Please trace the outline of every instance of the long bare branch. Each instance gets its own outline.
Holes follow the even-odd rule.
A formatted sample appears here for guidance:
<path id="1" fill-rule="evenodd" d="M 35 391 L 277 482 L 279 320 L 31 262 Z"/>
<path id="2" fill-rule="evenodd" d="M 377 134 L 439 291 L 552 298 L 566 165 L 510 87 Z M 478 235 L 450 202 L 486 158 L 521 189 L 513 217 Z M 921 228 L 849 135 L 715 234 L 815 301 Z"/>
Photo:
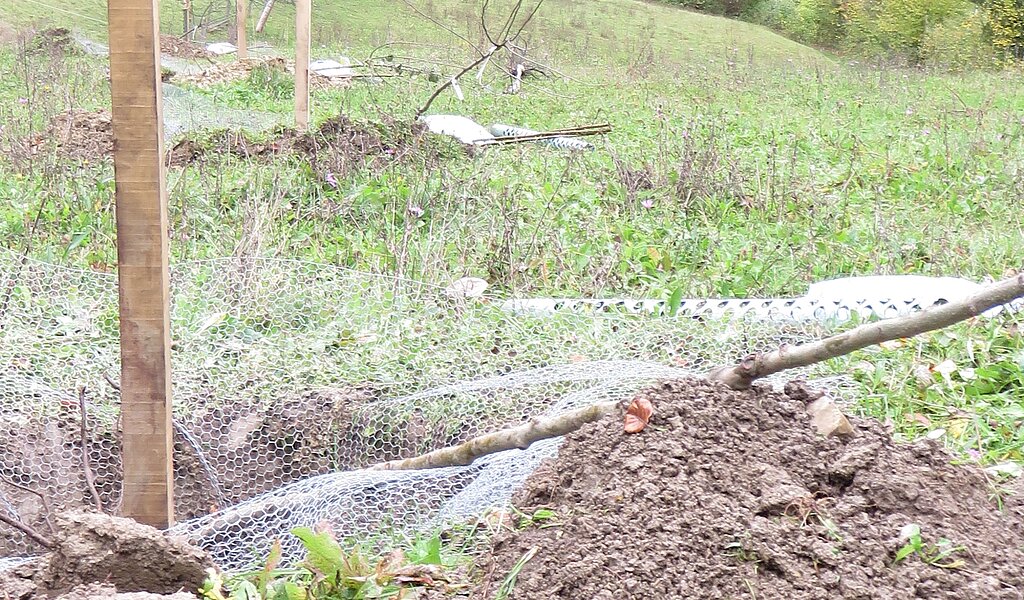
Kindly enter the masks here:
<path id="1" fill-rule="evenodd" d="M 468 465 L 479 457 L 515 448 L 524 449 L 536 441 L 561 436 L 580 428 L 584 424 L 598 420 L 617 409 L 618 402 L 604 402 L 546 418 L 535 418 L 519 426 L 479 436 L 459 445 L 440 449 L 421 456 L 378 464 L 369 470 L 403 470 L 422 469 L 449 466 Z"/>
<path id="2" fill-rule="evenodd" d="M 734 389 L 748 389 L 756 379 L 789 369 L 813 364 L 848 354 L 868 346 L 895 339 L 911 337 L 963 321 L 1024 296 L 1024 272 L 1016 276 L 991 285 L 964 299 L 905 316 L 860 326 L 849 331 L 815 342 L 790 348 L 783 348 L 767 354 L 752 354 L 736 365 L 712 370 L 707 377 L 711 380 L 720 382 Z M 617 402 L 606 402 L 545 418 L 537 418 L 518 426 L 476 437 L 461 444 L 437 450 L 421 456 L 379 464 L 369 469 L 378 470 L 422 469 L 469 464 L 481 456 L 516 448 L 525 448 L 537 441 L 566 434 L 619 409 Z"/>
<path id="3" fill-rule="evenodd" d="M 427 111 L 437 97 L 446 89 L 451 86 L 454 82 L 489 58 L 493 53 L 497 51 L 500 47 L 494 47 L 469 65 L 464 68 L 457 74 L 453 77 L 449 79 L 435 90 L 422 107 L 417 111 L 416 116 L 419 117 Z"/>
<path id="4" fill-rule="evenodd" d="M 869 346 L 896 339 L 912 337 L 926 332 L 943 328 L 979 315 L 988 310 L 1024 296 L 1024 272 L 1016 276 L 991 285 L 961 300 L 934 307 L 906 316 L 865 324 L 843 333 L 815 342 L 792 347 L 783 347 L 769 353 L 750 354 L 735 365 L 715 369 L 708 374 L 709 379 L 720 381 L 734 389 L 747 389 L 757 379 L 785 370 L 806 366 L 842 356 Z"/>

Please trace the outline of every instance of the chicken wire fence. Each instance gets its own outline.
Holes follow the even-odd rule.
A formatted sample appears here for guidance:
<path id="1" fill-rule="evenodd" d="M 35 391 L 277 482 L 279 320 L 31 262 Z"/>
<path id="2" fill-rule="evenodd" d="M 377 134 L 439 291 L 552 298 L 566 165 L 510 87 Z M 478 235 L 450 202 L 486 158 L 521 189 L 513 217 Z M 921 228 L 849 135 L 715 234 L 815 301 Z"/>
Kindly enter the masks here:
<path id="1" fill-rule="evenodd" d="M 340 538 L 406 535 L 474 521 L 490 508 L 501 507 L 540 461 L 556 452 L 557 439 L 483 458 L 469 466 L 409 472 L 369 471 L 362 468 L 384 461 L 413 456 L 535 417 L 608 400 L 623 400 L 660 379 L 703 373 L 752 351 L 817 339 L 850 324 L 815 310 L 836 305 L 817 299 L 764 301 L 682 301 L 675 313 L 662 302 L 500 301 L 491 297 L 465 298 L 445 288 L 300 261 L 260 258 L 232 258 L 183 263 L 172 267 L 172 343 L 176 533 L 191 538 L 227 570 L 241 570 L 263 557 L 276 537 L 284 544 L 286 564 L 302 555 L 288 531 L 297 526 L 329 525 Z M 0 510 L 44 532 L 48 513 L 93 505 L 83 463 L 89 464 L 103 510 L 117 514 L 121 498 L 118 312 L 116 276 L 37 262 L 0 250 L 0 454 Z M 841 393 L 851 394 L 840 361 L 781 375 L 809 377 Z M 17 531 L 0 524 L 0 562 L 40 550 Z M 919 308 L 912 301 L 860 299 L 855 310 L 907 312 Z"/>

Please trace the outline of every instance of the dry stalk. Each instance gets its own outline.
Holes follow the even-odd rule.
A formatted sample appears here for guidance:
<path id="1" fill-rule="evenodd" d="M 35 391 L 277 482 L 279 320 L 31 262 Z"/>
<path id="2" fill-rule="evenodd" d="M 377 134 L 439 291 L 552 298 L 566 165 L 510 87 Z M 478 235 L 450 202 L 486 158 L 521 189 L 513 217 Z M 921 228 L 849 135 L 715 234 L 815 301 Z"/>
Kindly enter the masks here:
<path id="1" fill-rule="evenodd" d="M 101 513 L 104 511 L 101 499 L 95 484 L 95 476 L 89 463 L 88 452 L 88 444 L 89 440 L 86 405 L 86 387 L 79 388 L 80 428 L 83 474 L 95 507 Z"/>

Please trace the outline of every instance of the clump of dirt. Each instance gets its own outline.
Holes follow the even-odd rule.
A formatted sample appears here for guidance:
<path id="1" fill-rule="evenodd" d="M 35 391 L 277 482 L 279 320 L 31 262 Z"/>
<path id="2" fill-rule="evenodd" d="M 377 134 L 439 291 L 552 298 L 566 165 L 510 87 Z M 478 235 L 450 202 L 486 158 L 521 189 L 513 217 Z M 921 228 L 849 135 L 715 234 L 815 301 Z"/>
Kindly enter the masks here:
<path id="1" fill-rule="evenodd" d="M 421 150 L 423 128 L 418 124 L 407 126 L 395 121 L 380 124 L 380 128 L 356 123 L 342 114 L 323 122 L 318 129 L 306 132 L 285 128 L 264 139 L 235 131 L 218 132 L 201 139 L 195 136 L 183 138 L 167 151 L 167 164 L 172 167 L 183 167 L 211 156 L 228 154 L 247 159 L 269 158 L 290 154 L 304 156 L 309 159 L 315 171 L 339 177 L 368 164 L 385 164 Z M 113 152 L 113 130 L 110 112 L 105 110 L 90 111 L 75 109 L 55 114 L 43 132 L 33 134 L 22 140 L 9 154 L 28 157 L 47 152 L 54 152 L 77 161 L 96 162 L 111 156 Z"/>
<path id="2" fill-rule="evenodd" d="M 487 576 L 476 596 L 491 599 L 507 572 L 533 548 L 537 551 L 521 570 L 512 598 L 748 598 L 797 600 L 815 598 L 1022 598 L 1024 584 L 1024 505 L 1014 500 L 997 509 L 992 486 L 978 467 L 952 465 L 951 458 L 934 442 L 896 444 L 883 426 L 874 420 L 850 418 L 858 431 L 851 439 L 823 438 L 811 430 L 803 401 L 762 388 L 740 392 L 703 380 L 670 381 L 643 393 L 657 411 L 649 426 L 639 434 L 624 434 L 621 417 L 609 417 L 568 436 L 557 457 L 533 475 L 512 502 L 527 515 L 541 508 L 553 510 L 558 519 L 499 537 L 482 565 Z M 900 531 L 909 524 L 919 525 L 924 548 L 897 562 L 894 555 L 906 542 Z M 945 556 L 936 555 L 938 547 L 951 551 Z"/>
<path id="3" fill-rule="evenodd" d="M 0 574 L 0 586 L 13 600 L 32 600 L 59 596 L 65 599 L 109 597 L 95 593 L 120 593 L 131 592 L 147 592 L 151 594 L 175 594 L 183 590 L 197 590 L 207 577 L 207 569 L 215 567 L 206 553 L 182 541 L 168 536 L 156 529 L 128 519 L 96 513 L 67 513 L 57 518 L 56 532 L 52 538 L 54 545 L 50 552 L 34 562 Z M 133 596 L 138 600 L 147 596 Z"/>
<path id="4" fill-rule="evenodd" d="M 209 87 L 220 84 L 230 83 L 248 78 L 253 70 L 260 68 L 285 72 L 287 69 L 285 60 L 281 58 L 249 58 L 227 62 L 218 62 L 198 73 L 176 75 L 171 79 L 176 83 L 194 85 L 198 87 Z"/>
<path id="5" fill-rule="evenodd" d="M 46 53 L 53 55 L 63 55 L 80 52 L 80 49 L 72 36 L 71 31 L 65 28 L 52 28 L 39 31 L 34 34 L 26 50 L 29 54 Z"/>
<path id="6" fill-rule="evenodd" d="M 186 166 L 207 157 L 228 154 L 249 160 L 288 155 L 304 156 L 316 172 L 329 182 L 332 177 L 341 177 L 366 165 L 374 166 L 386 164 L 424 150 L 423 129 L 418 123 L 410 126 L 393 121 L 375 127 L 356 123 L 341 114 L 322 123 L 316 130 L 305 132 L 284 128 L 265 140 L 237 132 L 221 132 L 201 141 L 194 138 L 186 138 L 178 142 L 170 151 L 168 161 L 169 166 Z M 428 157 L 434 157 L 434 151 L 427 147 Z"/>
<path id="7" fill-rule="evenodd" d="M 174 57 L 188 59 L 209 59 L 212 55 L 207 51 L 203 45 L 175 36 L 164 34 L 160 34 L 160 45 L 161 53 L 167 55 Z"/>
<path id="8" fill-rule="evenodd" d="M 65 156 L 78 160 L 92 161 L 101 160 L 113 152 L 113 132 L 110 111 L 103 110 L 89 111 L 78 109 L 72 109 L 59 113 L 53 117 L 44 131 L 29 137 L 24 144 L 29 154 L 33 155 L 43 151 L 54 150 Z"/>

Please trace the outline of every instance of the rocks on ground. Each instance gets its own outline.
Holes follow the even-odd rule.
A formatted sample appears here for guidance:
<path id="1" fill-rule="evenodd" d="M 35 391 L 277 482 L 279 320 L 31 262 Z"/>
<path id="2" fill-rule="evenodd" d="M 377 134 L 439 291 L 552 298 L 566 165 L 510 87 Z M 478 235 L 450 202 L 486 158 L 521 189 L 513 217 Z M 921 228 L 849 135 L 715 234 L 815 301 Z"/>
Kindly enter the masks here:
<path id="1" fill-rule="evenodd" d="M 561 598 L 742 598 L 775 599 L 1024 598 L 1024 504 L 1010 497 L 998 508 L 995 485 L 975 466 L 956 466 L 935 442 L 898 445 L 877 421 L 853 418 L 853 437 L 823 437 L 814 432 L 803 401 L 761 388 L 740 392 L 702 380 L 671 381 L 642 394 L 654 404 L 655 416 L 641 434 L 624 434 L 621 417 L 609 417 L 568 436 L 558 456 L 533 475 L 512 502 L 527 516 L 542 508 L 554 511 L 558 518 L 511 532 L 498 539 L 481 565 L 485 578 L 475 597 L 491 599 L 516 562 L 537 549 L 521 570 L 511 598 L 538 600 Z M 901 529 L 910 524 L 920 526 L 922 547 L 898 562 Z"/>

